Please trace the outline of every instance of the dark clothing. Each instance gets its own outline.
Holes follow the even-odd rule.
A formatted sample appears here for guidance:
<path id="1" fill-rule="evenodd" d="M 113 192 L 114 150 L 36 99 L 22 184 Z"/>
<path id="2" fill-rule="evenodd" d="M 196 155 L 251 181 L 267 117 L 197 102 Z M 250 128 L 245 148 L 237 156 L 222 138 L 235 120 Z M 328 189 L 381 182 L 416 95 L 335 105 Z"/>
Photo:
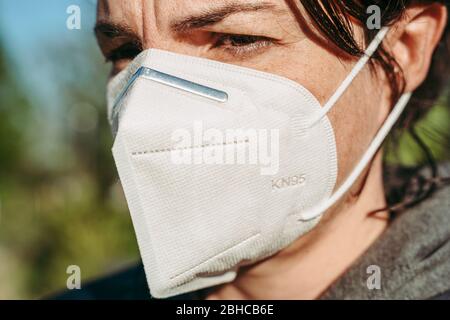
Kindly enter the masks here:
<path id="1" fill-rule="evenodd" d="M 450 299 L 450 187 L 445 187 L 417 206 L 403 213 L 393 221 L 389 227 L 371 247 L 322 295 L 321 299 Z M 123 271 L 93 282 L 80 289 L 61 294 L 57 299 L 149 299 L 150 296 L 142 263 Z M 372 273 L 368 273 L 368 266 L 379 267 L 381 277 L 380 288 L 369 290 L 367 283 Z M 206 291 L 185 294 L 171 299 L 201 299 Z M 449 171 L 443 176 L 448 176 Z"/>

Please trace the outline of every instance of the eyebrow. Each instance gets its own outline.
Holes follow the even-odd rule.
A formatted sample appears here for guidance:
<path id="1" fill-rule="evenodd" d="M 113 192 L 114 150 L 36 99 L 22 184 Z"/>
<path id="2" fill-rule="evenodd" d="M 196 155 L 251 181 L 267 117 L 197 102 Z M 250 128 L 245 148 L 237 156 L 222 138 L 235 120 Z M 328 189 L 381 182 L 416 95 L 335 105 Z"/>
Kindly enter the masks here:
<path id="1" fill-rule="evenodd" d="M 115 23 L 106 21 L 100 21 L 95 24 L 94 30 L 95 35 L 96 33 L 97 38 L 101 35 L 111 39 L 124 37 L 132 39 L 139 43 L 140 40 L 139 35 L 135 32 L 134 32 L 132 28 L 127 25 L 119 23 Z"/>
<path id="2" fill-rule="evenodd" d="M 229 4 L 222 7 L 217 8 L 209 9 L 199 14 L 186 17 L 172 23 L 171 22 L 170 28 L 173 32 L 180 33 L 184 33 L 196 29 L 215 24 L 223 20 L 229 16 L 237 13 L 246 12 L 251 12 L 272 9 L 275 7 L 274 4 L 266 2 L 250 4 L 252 3 L 244 4 L 237 3 L 233 4 Z"/>

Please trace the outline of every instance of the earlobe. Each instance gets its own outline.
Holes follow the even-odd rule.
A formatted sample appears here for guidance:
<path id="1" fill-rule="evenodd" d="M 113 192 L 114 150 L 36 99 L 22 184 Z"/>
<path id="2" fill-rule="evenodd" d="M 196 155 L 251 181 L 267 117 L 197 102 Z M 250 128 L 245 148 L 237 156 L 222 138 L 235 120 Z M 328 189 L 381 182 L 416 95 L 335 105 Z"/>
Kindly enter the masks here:
<path id="1" fill-rule="evenodd" d="M 413 6 L 407 10 L 403 21 L 397 30 L 398 34 L 392 49 L 392 53 L 402 69 L 406 80 L 406 86 L 405 91 L 410 92 L 416 90 L 426 78 L 431 64 L 433 54 L 444 32 L 447 21 L 447 10 L 444 4 L 435 3 L 430 5 Z"/>

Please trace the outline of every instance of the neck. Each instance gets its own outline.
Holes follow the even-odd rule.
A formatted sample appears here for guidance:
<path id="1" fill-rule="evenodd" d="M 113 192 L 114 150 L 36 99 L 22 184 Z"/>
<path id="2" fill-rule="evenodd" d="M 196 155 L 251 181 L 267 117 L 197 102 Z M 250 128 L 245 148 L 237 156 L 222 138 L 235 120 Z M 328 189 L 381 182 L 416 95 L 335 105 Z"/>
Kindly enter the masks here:
<path id="1" fill-rule="evenodd" d="M 256 264 L 242 269 L 234 282 L 221 286 L 208 297 L 208 299 L 247 299 L 251 300 L 266 299 L 316 299 L 336 280 L 345 272 L 358 257 L 362 255 L 387 227 L 388 223 L 388 212 L 383 212 L 372 215 L 368 213 L 386 207 L 382 177 L 382 159 L 380 153 L 374 160 L 366 175 L 367 179 L 362 179 L 358 186 L 361 191 L 356 195 L 351 194 L 337 207 L 328 212 L 319 225 L 309 233 L 299 239 L 294 243 L 274 256 Z"/>

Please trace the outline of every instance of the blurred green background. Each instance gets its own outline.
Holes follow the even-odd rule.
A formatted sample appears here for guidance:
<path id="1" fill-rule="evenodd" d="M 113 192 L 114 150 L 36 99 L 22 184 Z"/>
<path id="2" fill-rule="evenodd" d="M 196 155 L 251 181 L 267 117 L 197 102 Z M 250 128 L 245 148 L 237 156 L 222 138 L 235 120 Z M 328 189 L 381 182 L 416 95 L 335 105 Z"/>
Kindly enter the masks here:
<path id="1" fill-rule="evenodd" d="M 81 269 L 82 281 L 115 270 L 138 259 L 138 250 L 131 222 L 122 191 L 118 182 L 111 154 L 112 139 L 106 118 L 105 97 L 105 85 L 109 69 L 97 48 L 92 29 L 95 22 L 95 1 L 33 0 L 0 0 L 0 265 L 0 299 L 37 298 L 66 287 L 68 265 L 78 265 Z M 68 30 L 66 26 L 67 7 L 74 4 L 81 8 L 81 30 Z"/>
<path id="2" fill-rule="evenodd" d="M 139 259 L 138 249 L 127 207 L 117 177 L 110 150 L 112 139 L 106 118 L 105 87 L 109 66 L 105 64 L 96 44 L 92 30 L 95 20 L 95 0 L 0 0 L 0 299 L 38 298 L 66 287 L 68 265 L 77 265 L 81 267 L 83 281 L 115 270 Z M 421 134 L 431 147 L 436 157 L 441 160 L 449 158 L 450 127 L 447 101 L 444 97 L 419 126 Z M 399 154 L 388 156 L 388 161 L 412 166 L 424 162 L 423 156 L 409 137 L 405 136 L 401 141 Z M 74 4 L 82 9 L 82 30 L 66 29 L 67 7 Z"/>

